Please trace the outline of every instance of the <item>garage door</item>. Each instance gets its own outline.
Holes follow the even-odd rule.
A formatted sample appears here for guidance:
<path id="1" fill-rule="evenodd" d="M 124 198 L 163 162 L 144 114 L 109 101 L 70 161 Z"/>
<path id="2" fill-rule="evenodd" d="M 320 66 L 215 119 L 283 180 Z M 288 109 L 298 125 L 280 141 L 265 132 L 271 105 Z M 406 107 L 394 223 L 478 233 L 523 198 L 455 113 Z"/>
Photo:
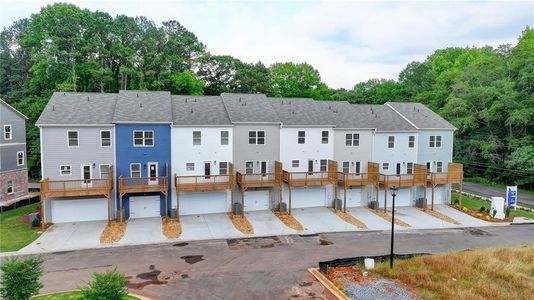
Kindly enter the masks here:
<path id="1" fill-rule="evenodd" d="M 292 189 L 292 199 L 291 197 L 292 204 L 292 208 L 318 207 L 326 206 L 326 191 L 325 187 L 319 187 L 317 188 L 296 188 Z M 288 200 L 288 197 L 284 198 Z"/>
<path id="2" fill-rule="evenodd" d="M 412 196 L 411 189 L 409 188 L 401 188 L 398 192 L 395 201 L 396 208 L 398 206 L 412 206 L 416 203 L 412 203 Z M 379 194 L 379 199 L 380 207 L 383 208 L 384 202 L 384 190 L 385 189 L 381 188 Z M 392 197 L 390 192 L 388 189 L 387 196 L 387 206 L 390 207 L 392 206 Z"/>
<path id="3" fill-rule="evenodd" d="M 270 208 L 269 201 L 270 203 L 270 194 L 269 190 L 262 190 L 260 191 L 247 191 L 246 190 L 244 199 L 245 203 L 245 211 L 246 211 L 269 210 Z"/>
<path id="4" fill-rule="evenodd" d="M 160 217 L 160 195 L 151 195 L 149 196 L 139 196 L 129 197 L 130 218 L 141 218 L 156 217 Z"/>
<path id="5" fill-rule="evenodd" d="M 361 189 L 359 188 L 354 188 L 352 189 L 347 189 L 346 198 L 346 203 L 347 207 L 360 207 L 361 205 Z M 339 199 L 343 200 L 344 194 L 343 190 L 341 189 L 340 195 Z"/>
<path id="6" fill-rule="evenodd" d="M 86 221 L 107 220 L 108 208 L 106 198 L 82 198 L 84 199 L 66 200 L 61 199 L 55 200 L 51 200 L 51 218 L 53 223 L 77 222 Z"/>
<path id="7" fill-rule="evenodd" d="M 445 197 L 446 193 L 444 193 L 444 189 L 446 189 L 442 186 L 440 187 L 436 187 L 434 190 L 434 204 L 441 204 L 445 202 Z M 432 197 L 431 193 L 431 189 L 428 189 L 427 192 L 428 202 L 430 205 Z"/>
<path id="8" fill-rule="evenodd" d="M 207 192 L 185 193 L 180 193 L 179 198 L 180 203 L 179 204 L 180 215 L 206 214 L 213 213 L 224 213 L 229 211 L 227 199 L 227 192 L 226 191 L 222 192 Z"/>

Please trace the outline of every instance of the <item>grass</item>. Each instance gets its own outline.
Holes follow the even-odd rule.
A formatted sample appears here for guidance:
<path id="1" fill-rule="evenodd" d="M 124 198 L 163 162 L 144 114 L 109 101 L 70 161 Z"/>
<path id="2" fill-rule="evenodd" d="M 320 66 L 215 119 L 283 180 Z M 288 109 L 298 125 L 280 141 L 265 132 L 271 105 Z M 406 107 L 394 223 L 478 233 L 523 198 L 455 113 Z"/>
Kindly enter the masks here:
<path id="1" fill-rule="evenodd" d="M 389 262 L 379 263 L 372 272 L 397 280 L 417 289 L 422 299 L 532 299 L 532 291 L 534 291 L 534 247 L 493 249 L 488 249 L 436 255 L 415 257 L 410 259 L 396 261 L 393 269 L 389 270 Z"/>
<path id="2" fill-rule="evenodd" d="M 16 251 L 24 247 L 32 242 L 39 237 L 40 233 L 31 229 L 29 225 L 21 221 L 22 216 L 37 209 L 39 203 L 29 205 L 0 213 L 0 252 Z"/>
<path id="3" fill-rule="evenodd" d="M 491 208 L 491 202 L 467 196 L 463 195 L 465 196 L 462 196 L 462 205 L 463 207 L 467 207 L 469 209 L 478 210 L 483 206 L 486 208 Z M 534 219 L 534 213 L 526 211 L 521 210 L 517 210 L 511 209 L 510 212 L 510 216 L 515 217 L 524 217 L 532 219 Z M 458 199 L 458 195 L 454 193 L 452 197 L 453 204 L 456 199 Z"/>
<path id="4" fill-rule="evenodd" d="M 79 300 L 83 299 L 80 291 L 68 291 L 66 292 L 61 292 L 50 294 L 32 297 L 31 299 L 36 300 Z M 139 298 L 129 295 L 123 298 L 125 300 L 130 300 L 139 299 Z"/>

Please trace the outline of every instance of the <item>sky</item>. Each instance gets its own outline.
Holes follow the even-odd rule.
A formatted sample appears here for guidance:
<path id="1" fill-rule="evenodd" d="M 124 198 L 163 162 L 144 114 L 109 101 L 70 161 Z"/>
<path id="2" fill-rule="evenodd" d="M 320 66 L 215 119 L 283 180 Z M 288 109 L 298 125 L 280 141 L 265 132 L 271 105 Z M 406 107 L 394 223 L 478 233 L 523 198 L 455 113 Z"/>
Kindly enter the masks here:
<path id="1" fill-rule="evenodd" d="M 220 55 L 231 55 L 245 62 L 262 62 L 267 65 L 277 62 L 306 62 L 319 69 L 323 82 L 334 88 L 352 88 L 356 83 L 373 78 L 397 79 L 399 72 L 412 60 L 422 61 L 436 49 L 455 46 L 459 47 L 510 44 L 515 45 L 522 31 L 527 25 L 534 26 L 534 1 L 513 2 L 509 1 L 451 2 L 428 1 L 424 2 L 377 1 L 373 2 L 349 1 L 175 1 L 168 0 L 140 1 L 116 0 L 112 1 L 63 0 L 83 8 L 104 11 L 113 16 L 120 14 L 135 16 L 143 15 L 159 24 L 167 20 L 176 20 L 198 36 L 210 53 Z M 58 1 L 0 0 L 0 27 L 6 27 L 16 20 L 29 17 L 43 6 Z"/>

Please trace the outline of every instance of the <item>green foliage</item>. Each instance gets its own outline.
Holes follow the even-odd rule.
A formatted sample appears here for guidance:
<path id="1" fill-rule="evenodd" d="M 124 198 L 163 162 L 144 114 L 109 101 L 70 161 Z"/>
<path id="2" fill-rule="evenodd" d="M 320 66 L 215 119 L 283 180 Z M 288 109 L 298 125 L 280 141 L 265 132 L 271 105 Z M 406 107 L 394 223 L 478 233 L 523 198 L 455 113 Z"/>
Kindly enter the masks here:
<path id="1" fill-rule="evenodd" d="M 0 269 L 2 276 L 0 287 L 0 294 L 3 299 L 10 300 L 23 300 L 28 299 L 33 295 L 37 294 L 42 286 L 40 279 L 43 273 L 43 259 L 38 257 L 30 257 L 25 259 L 21 259 L 14 257 L 6 260 L 0 267 Z"/>
<path id="2" fill-rule="evenodd" d="M 509 207 L 507 207 L 505 211 L 505 215 L 507 219 L 510 215 L 510 211 L 511 211 Z"/>
<path id="3" fill-rule="evenodd" d="M 32 222 L 32 227 L 38 227 L 40 224 L 40 220 L 39 218 L 35 218 Z"/>
<path id="4" fill-rule="evenodd" d="M 204 88 L 205 84 L 200 80 L 196 79 L 195 75 L 189 71 L 185 71 L 181 73 L 175 74 L 170 76 L 170 89 L 171 93 L 175 94 L 186 95 L 202 95 Z"/>
<path id="5" fill-rule="evenodd" d="M 481 212 L 485 212 L 486 210 L 485 206 L 481 206 L 479 210 Z"/>
<path id="6" fill-rule="evenodd" d="M 102 299 L 113 300 L 120 300 L 127 296 L 126 285 L 127 281 L 123 274 L 118 272 L 116 269 L 111 271 L 107 271 L 103 273 L 94 273 L 92 281 L 88 282 L 87 286 L 81 290 L 84 299 L 89 300 L 98 300 Z"/>
<path id="7" fill-rule="evenodd" d="M 321 81 L 320 73 L 312 66 L 306 63 L 297 64 L 290 62 L 285 63 L 274 63 L 270 68 L 272 79 L 271 95 L 277 97 L 304 97 L 313 98 L 318 100 L 329 99 L 331 94 L 326 86 Z"/>

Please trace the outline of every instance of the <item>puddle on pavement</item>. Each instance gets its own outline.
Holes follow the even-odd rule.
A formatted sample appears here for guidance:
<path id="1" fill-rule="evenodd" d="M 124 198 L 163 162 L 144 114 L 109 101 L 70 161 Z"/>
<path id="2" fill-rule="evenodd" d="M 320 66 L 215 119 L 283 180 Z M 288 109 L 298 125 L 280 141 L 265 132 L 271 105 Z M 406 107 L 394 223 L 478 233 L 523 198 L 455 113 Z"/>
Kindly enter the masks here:
<path id="1" fill-rule="evenodd" d="M 154 265 L 150 265 L 149 270 L 151 271 L 142 273 L 136 275 L 136 278 L 144 280 L 145 281 L 137 282 L 131 282 L 131 276 L 125 277 L 128 281 L 127 286 L 128 288 L 140 290 L 144 288 L 149 285 L 161 285 L 166 284 L 169 282 L 165 280 L 159 280 L 158 277 L 161 273 L 161 271 L 156 269 Z"/>
<path id="2" fill-rule="evenodd" d="M 173 244 L 174 247 L 183 247 L 188 245 L 188 243 L 184 242 L 180 243 Z"/>
<path id="3" fill-rule="evenodd" d="M 319 235 L 316 233 L 312 234 L 299 234 L 300 237 L 316 237 Z"/>
<path id="4" fill-rule="evenodd" d="M 182 256 L 181 258 L 185 260 L 186 263 L 190 264 L 194 264 L 196 263 L 204 260 L 203 255 L 190 255 L 186 256 Z"/>
<path id="5" fill-rule="evenodd" d="M 477 228 L 465 228 L 464 231 L 474 236 L 490 236 L 493 235 L 488 232 Z"/>
<path id="6" fill-rule="evenodd" d="M 322 246 L 329 245 L 335 244 L 329 240 L 328 240 L 324 238 L 320 238 L 319 240 L 319 244 Z"/>
<path id="7" fill-rule="evenodd" d="M 184 279 L 189 278 L 189 275 L 187 274 L 182 274 L 181 277 L 182 278 Z"/>
<path id="8" fill-rule="evenodd" d="M 276 236 L 270 237 L 255 238 L 233 239 L 228 239 L 227 242 L 228 247 L 232 250 L 247 249 L 260 249 L 273 248 L 278 245 L 282 244 L 280 238 Z"/>

